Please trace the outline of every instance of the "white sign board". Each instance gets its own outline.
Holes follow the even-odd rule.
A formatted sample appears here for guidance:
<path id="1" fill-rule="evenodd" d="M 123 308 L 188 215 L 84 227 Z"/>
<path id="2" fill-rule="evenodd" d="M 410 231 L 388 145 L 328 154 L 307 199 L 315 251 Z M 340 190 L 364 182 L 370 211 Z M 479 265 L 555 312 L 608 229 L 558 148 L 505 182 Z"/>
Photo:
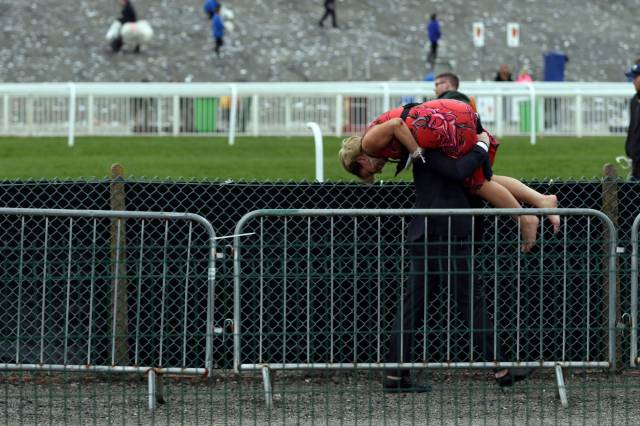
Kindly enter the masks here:
<path id="1" fill-rule="evenodd" d="M 485 30 L 483 22 L 474 22 L 472 25 L 472 31 L 473 43 L 475 47 L 484 47 L 485 43 Z"/>
<path id="2" fill-rule="evenodd" d="M 520 43 L 520 32 L 519 23 L 507 23 L 507 47 L 519 47 Z"/>
<path id="3" fill-rule="evenodd" d="M 495 114 L 496 110 L 495 103 L 495 98 L 492 96 L 478 96 L 476 104 L 477 104 L 477 111 L 481 118 L 483 123 L 495 123 Z"/>

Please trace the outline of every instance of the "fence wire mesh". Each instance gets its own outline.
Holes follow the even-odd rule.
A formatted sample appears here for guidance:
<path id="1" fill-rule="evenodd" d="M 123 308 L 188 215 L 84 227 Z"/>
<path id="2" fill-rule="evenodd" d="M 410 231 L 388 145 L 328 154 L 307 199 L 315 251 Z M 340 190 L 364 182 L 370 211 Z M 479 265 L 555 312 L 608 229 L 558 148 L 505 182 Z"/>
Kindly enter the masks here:
<path id="1" fill-rule="evenodd" d="M 210 315 L 208 303 L 212 287 L 208 279 L 213 235 L 190 215 L 166 215 L 129 212 L 77 212 L 53 210 L 0 209 L 0 278 L 3 282 L 0 316 L 2 326 L 0 352 L 2 366 L 9 369 L 90 370 L 121 372 L 146 370 L 153 367 L 174 369 L 175 373 L 205 374 L 211 345 L 207 322 Z"/>
<path id="2" fill-rule="evenodd" d="M 497 388 L 491 372 L 475 370 L 450 370 L 419 372 L 414 377 L 434 385 L 429 395 L 389 395 L 381 392 L 380 371 L 290 371 L 278 373 L 273 390 L 274 407 L 265 409 L 262 377 L 255 373 L 233 374 L 233 330 L 228 321 L 233 318 L 233 264 L 228 240 L 220 241 L 220 251 L 227 255 L 219 260 L 213 317 L 212 354 L 214 369 L 209 380 L 167 377 L 164 386 L 166 405 L 159 405 L 156 411 L 147 411 L 148 389 L 138 378 L 49 371 L 0 373 L 1 391 L 0 418 L 7 424 L 202 424 L 434 424 L 545 424 L 564 423 L 597 424 L 637 424 L 640 416 L 634 396 L 640 385 L 634 369 L 626 368 L 618 373 L 595 370 L 572 370 L 566 373 L 569 408 L 559 406 L 553 372 L 541 371 L 506 394 Z M 606 297 L 602 289 L 604 264 L 586 252 L 603 253 L 597 242 L 607 238 L 599 225 L 568 221 L 569 231 L 552 237 L 547 227 L 542 235 L 549 250 L 543 263 L 539 259 L 541 244 L 521 261 L 521 320 L 534 322 L 543 318 L 544 339 L 536 333 L 521 337 L 521 351 L 536 357 L 544 355 L 563 357 L 559 346 L 564 345 L 565 357 L 600 360 L 606 345 L 601 318 Z M 354 184 L 178 182 L 132 179 L 124 181 L 127 210 L 185 212 L 198 214 L 210 221 L 219 236 L 231 235 L 242 215 L 257 209 L 318 208 L 413 208 L 413 187 L 405 183 L 364 186 Z M 616 309 L 616 357 L 628 361 L 630 334 L 624 314 L 630 312 L 631 224 L 640 210 L 638 186 L 628 182 L 573 181 L 528 183 L 540 192 L 557 194 L 561 208 L 591 208 L 604 211 L 617 226 L 618 240 L 618 297 Z M 110 180 L 0 182 L 0 205 L 6 207 L 110 210 Z M 343 319 L 352 319 L 355 311 L 358 323 L 364 325 L 377 321 L 378 311 L 360 304 L 372 303 L 377 295 L 369 294 L 355 303 L 345 298 L 353 287 L 353 276 L 343 271 L 353 269 L 353 245 L 334 246 L 339 261 L 334 264 L 334 280 L 338 282 L 332 305 Z M 6 247 L 19 242 L 18 233 L 5 232 L 2 239 L 2 284 L 9 297 L 3 297 L 3 339 L 13 349 L 2 355 L 15 356 L 15 338 L 9 326 L 16 323 L 17 305 L 11 302 L 17 280 L 16 254 Z M 52 253 L 51 277 L 63 285 L 51 287 L 51 318 L 60 318 L 68 271 L 69 237 L 66 221 L 56 218 L 58 231 L 50 236 Z M 583 302 L 588 296 L 579 281 L 568 280 L 566 317 L 569 328 L 565 338 L 552 322 L 563 311 L 557 296 L 564 291 L 557 283 L 551 286 L 542 305 L 534 289 L 540 279 L 558 281 L 565 274 L 557 247 L 566 244 L 568 271 L 593 278 L 588 307 Z M 495 252 L 486 241 L 478 244 L 475 271 L 480 282 L 491 282 L 495 258 L 499 260 L 500 285 L 512 286 L 517 274 L 517 259 Z M 334 358 L 342 362 L 383 357 L 383 336 L 359 335 L 355 344 L 352 335 L 334 343 Z M 387 241 L 382 281 L 393 298 L 393 280 L 409 269 L 393 256 L 406 250 L 397 239 L 401 223 L 387 224 L 395 239 Z M 88 225 L 76 225 L 72 238 L 73 282 L 86 280 L 87 250 L 92 245 L 77 239 L 77 232 L 90 233 Z M 307 346 L 311 355 L 326 351 L 327 338 L 308 345 L 300 330 L 288 329 L 284 343 L 297 355 L 293 362 L 307 361 Z M 159 307 L 151 307 L 144 324 L 150 334 L 140 352 L 155 362 L 158 358 Z M 170 231 L 169 258 L 175 265 L 175 278 L 170 267 L 165 276 L 180 281 L 185 277 L 178 261 L 188 230 L 182 226 Z M 147 243 L 144 255 L 151 287 L 161 275 L 161 244 Z M 25 251 L 33 265 L 22 273 L 36 284 L 43 241 L 41 237 L 24 238 L 32 249 Z M 127 266 L 134 273 L 140 252 L 140 228 L 127 227 Z M 171 336 L 175 329 L 169 324 L 162 359 L 181 366 L 184 346 Z M 292 244 L 289 260 L 289 279 L 306 279 L 300 246 Z M 498 223 L 505 253 L 515 247 L 513 226 L 504 218 Z M 462 332 L 452 340 L 453 359 L 469 351 L 469 338 Z M 508 357 L 517 358 L 513 325 L 505 321 L 501 337 L 511 349 Z M 329 273 L 325 270 L 328 260 L 319 255 L 313 284 L 320 290 Z M 516 295 L 505 290 L 497 311 L 514 314 Z M 371 251 L 367 241 L 376 231 L 360 222 L 358 248 Z M 202 358 L 198 338 L 187 343 L 187 364 Z M 331 242 L 327 229 L 313 229 L 313 242 L 324 248 Z M 70 339 L 84 346 L 86 329 L 79 317 Z M 269 362 L 281 356 L 282 334 L 261 347 L 274 347 Z M 305 299 L 306 288 L 288 285 L 289 302 Z M 375 255 L 368 252 L 357 264 L 357 270 L 366 276 Z M 297 304 L 288 311 L 299 324 L 305 322 L 305 304 Z M 65 356 L 64 346 L 53 345 L 44 352 L 51 361 Z M 196 261 L 190 273 L 194 280 L 206 279 L 205 265 Z M 299 238 L 307 236 L 306 224 L 290 223 L 289 233 Z M 387 331 L 393 316 L 393 305 L 380 311 L 381 322 Z M 87 289 L 77 285 L 77 300 L 69 306 L 83 308 Z M 76 351 L 67 346 L 68 359 L 86 359 L 86 349 Z M 313 293 L 324 308 L 333 301 L 328 292 Z M 110 357 L 104 346 L 91 355 L 95 359 Z M 282 315 L 266 313 L 262 321 L 282 321 Z M 428 347 L 429 353 L 443 355 L 442 343 Z M 445 313 L 446 293 L 440 292 L 438 309 Z M 176 295 L 166 295 L 167 306 L 181 304 Z M 463 329 L 454 308 L 450 326 Z M 260 353 L 256 336 L 247 353 Z M 10 231 L 20 227 L 4 219 L 2 227 Z M 327 320 L 321 316 L 314 318 L 313 326 L 324 326 Z M 41 302 L 42 288 L 27 296 Z M 104 264 L 104 282 L 114 278 Z M 148 231 L 162 240 L 163 228 Z M 195 295 L 189 310 L 204 302 Z M 201 239 L 193 243 L 199 250 L 206 246 Z M 351 223 L 345 238 L 353 241 Z M 193 324 L 203 322 L 202 316 L 194 315 Z M 603 203 L 615 194 L 615 205 Z M 368 288 L 363 282 L 355 281 L 358 289 Z M 278 251 L 273 247 L 269 255 L 277 259 Z M 278 281 L 273 275 L 265 274 L 264 279 Z M 421 350 L 425 342 L 419 338 L 416 344 Z M 488 287 L 490 304 L 496 300 Z M 274 303 L 282 303 L 273 290 Z M 259 318 L 261 314 L 248 310 L 248 314 Z M 38 350 L 31 359 L 38 364 Z M 435 322 L 434 331 L 444 326 Z"/>
<path id="3" fill-rule="evenodd" d="M 596 366 L 595 360 L 608 367 L 610 318 L 610 299 L 610 263 L 616 247 L 606 220 L 587 211 L 573 210 L 574 216 L 562 216 L 561 234 L 553 235 L 550 227 L 543 227 L 537 250 L 526 255 L 519 252 L 518 227 L 511 217 L 473 217 L 474 234 L 470 240 L 456 238 L 450 229 L 440 237 L 429 234 L 431 227 L 453 222 L 461 216 L 425 216 L 423 227 L 428 237 L 423 241 L 405 242 L 410 211 L 389 211 L 363 217 L 363 211 L 268 211 L 246 215 L 236 229 L 237 233 L 252 232 L 256 237 L 246 237 L 237 245 L 236 286 L 237 295 L 235 325 L 240 332 L 236 368 L 259 369 L 268 364 L 273 368 L 323 368 L 330 364 L 338 368 L 379 367 L 385 360 L 391 333 L 404 332 L 393 317 L 412 313 L 418 316 L 411 331 L 417 341 L 397 362 L 443 367 L 502 362 L 550 362 L 551 366 L 559 362 Z M 486 312 L 493 318 L 493 326 L 481 319 Z M 478 352 L 484 346 L 485 356 Z"/>

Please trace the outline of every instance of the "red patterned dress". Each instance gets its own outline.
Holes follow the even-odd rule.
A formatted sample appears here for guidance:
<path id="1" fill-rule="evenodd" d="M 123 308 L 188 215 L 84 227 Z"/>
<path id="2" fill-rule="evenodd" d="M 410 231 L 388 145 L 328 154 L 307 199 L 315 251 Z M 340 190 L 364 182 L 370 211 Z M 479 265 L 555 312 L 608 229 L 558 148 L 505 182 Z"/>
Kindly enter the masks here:
<path id="1" fill-rule="evenodd" d="M 426 149 L 440 149 L 453 158 L 458 158 L 472 150 L 477 141 L 477 114 L 467 103 L 450 99 L 441 99 L 427 102 L 411 107 L 405 121 L 413 136 L 419 146 Z M 399 140 L 395 139 L 380 151 L 368 154 L 376 157 L 392 159 L 401 159 L 406 150 Z M 384 113 L 369 124 L 364 134 L 375 125 L 383 123 L 393 118 L 401 118 L 404 107 L 398 107 Z M 486 180 L 480 167 L 465 183 L 466 187 L 477 188 Z M 489 154 L 490 162 L 493 166 L 498 144 L 495 138 L 489 133 L 490 143 Z"/>

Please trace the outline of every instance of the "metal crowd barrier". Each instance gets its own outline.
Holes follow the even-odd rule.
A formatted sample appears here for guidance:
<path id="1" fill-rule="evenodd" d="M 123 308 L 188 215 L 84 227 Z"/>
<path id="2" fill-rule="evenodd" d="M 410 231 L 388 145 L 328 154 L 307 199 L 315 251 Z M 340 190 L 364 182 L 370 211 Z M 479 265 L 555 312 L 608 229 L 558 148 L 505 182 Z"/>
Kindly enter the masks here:
<path id="1" fill-rule="evenodd" d="M 562 404 L 567 404 L 562 368 L 615 368 L 616 231 L 610 219 L 601 212 L 589 209 L 527 209 L 527 213 L 541 217 L 552 213 L 561 215 L 561 230 L 554 236 L 545 218 L 541 223 L 536 247 L 529 253 L 520 253 L 519 223 L 508 217 L 523 213 L 515 209 L 424 210 L 260 210 L 247 213 L 237 224 L 235 234 L 256 233 L 254 238 L 234 238 L 234 371 L 262 371 L 267 405 L 272 405 L 272 370 L 427 368 L 486 368 L 527 367 L 554 368 Z M 436 216 L 446 216 L 448 225 L 447 255 L 442 257 L 444 274 L 435 277 L 441 281 L 425 303 L 423 325 L 415 331 L 416 341 L 413 359 L 400 363 L 385 363 L 385 357 L 392 322 L 399 304 L 402 313 L 402 291 L 411 259 L 406 246 L 406 226 L 410 216 L 425 216 L 425 233 Z M 464 325 L 452 303 L 452 247 L 456 242 L 451 230 L 453 220 L 459 215 L 471 215 L 474 238 L 470 241 L 471 283 L 486 294 L 487 309 L 493 318 L 493 345 L 504 349 L 506 360 L 484 360 L 474 348 L 473 325 Z M 423 243 L 427 252 L 438 244 L 428 239 Z M 470 313 L 476 309 L 471 300 Z"/>
<path id="2" fill-rule="evenodd" d="M 208 375 L 213 367 L 212 350 L 213 311 L 216 264 L 216 239 L 213 227 L 202 217 L 194 214 L 180 213 L 80 210 L 56 210 L 0 208 L 0 253 L 1 311 L 0 369 L 35 371 L 73 371 L 115 373 L 147 373 L 149 383 L 149 406 L 153 409 L 162 396 L 162 375 L 166 373 L 180 375 Z"/>
<path id="3" fill-rule="evenodd" d="M 630 359 L 630 367 L 636 367 L 640 364 L 640 360 L 638 357 L 638 286 L 639 282 L 638 278 L 639 268 L 639 255 L 638 246 L 639 242 L 638 235 L 640 231 L 640 214 L 634 220 L 631 231 L 632 254 L 631 265 L 631 336 Z"/>

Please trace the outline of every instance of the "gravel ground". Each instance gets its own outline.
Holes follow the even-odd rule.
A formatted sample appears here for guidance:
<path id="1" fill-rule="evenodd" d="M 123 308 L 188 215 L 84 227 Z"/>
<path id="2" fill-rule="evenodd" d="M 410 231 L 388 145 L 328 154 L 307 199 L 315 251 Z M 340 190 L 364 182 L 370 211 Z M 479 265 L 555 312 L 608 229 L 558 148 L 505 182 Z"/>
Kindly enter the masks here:
<path id="1" fill-rule="evenodd" d="M 434 384 L 430 394 L 382 394 L 379 382 L 379 373 L 279 373 L 275 379 L 274 408 L 270 410 L 265 409 L 260 376 L 251 374 L 219 376 L 208 382 L 198 379 L 165 379 L 166 403 L 151 414 L 146 407 L 146 383 L 138 378 L 115 379 L 72 375 L 4 375 L 1 382 L 0 421 L 6 424 L 188 424 L 226 424 L 293 425 L 332 424 L 403 425 L 408 424 L 469 425 L 473 424 L 498 425 L 606 424 L 617 425 L 640 425 L 640 408 L 637 402 L 637 394 L 640 390 L 640 378 L 629 374 L 611 375 L 599 372 L 576 372 L 566 376 L 570 407 L 562 408 L 558 399 L 553 374 L 549 370 L 537 372 L 532 379 L 503 392 L 490 380 L 488 372 L 444 371 L 419 374 L 420 379 Z"/>
<path id="2" fill-rule="evenodd" d="M 426 42 L 425 27 L 429 13 L 438 12 L 442 23 L 441 58 L 451 62 L 464 80 L 492 79 L 499 63 L 509 63 L 515 71 L 527 62 L 537 80 L 542 78 L 543 52 L 559 49 L 569 56 L 565 77 L 570 81 L 626 81 L 623 72 L 640 54 L 636 38 L 638 0 L 589 0 L 448 0 L 445 5 L 437 0 L 359 0 L 355 1 L 337 0 L 338 29 L 317 26 L 323 12 L 322 1 L 266 0 L 222 0 L 235 14 L 235 31 L 227 34 L 221 57 L 215 57 L 208 21 L 202 10 L 203 0 L 132 0 L 140 18 L 149 20 L 155 30 L 155 38 L 139 53 L 109 53 L 104 35 L 119 11 L 115 0 L 49 0 L 45 1 L 0 0 L 0 82 L 85 81 L 182 81 L 186 78 L 197 81 L 278 81 L 405 80 L 422 80 L 425 74 Z M 506 26 L 507 22 L 519 22 L 521 30 L 521 48 L 506 48 Z M 483 21 L 486 29 L 486 48 L 473 48 L 471 33 L 472 22 Z"/>

